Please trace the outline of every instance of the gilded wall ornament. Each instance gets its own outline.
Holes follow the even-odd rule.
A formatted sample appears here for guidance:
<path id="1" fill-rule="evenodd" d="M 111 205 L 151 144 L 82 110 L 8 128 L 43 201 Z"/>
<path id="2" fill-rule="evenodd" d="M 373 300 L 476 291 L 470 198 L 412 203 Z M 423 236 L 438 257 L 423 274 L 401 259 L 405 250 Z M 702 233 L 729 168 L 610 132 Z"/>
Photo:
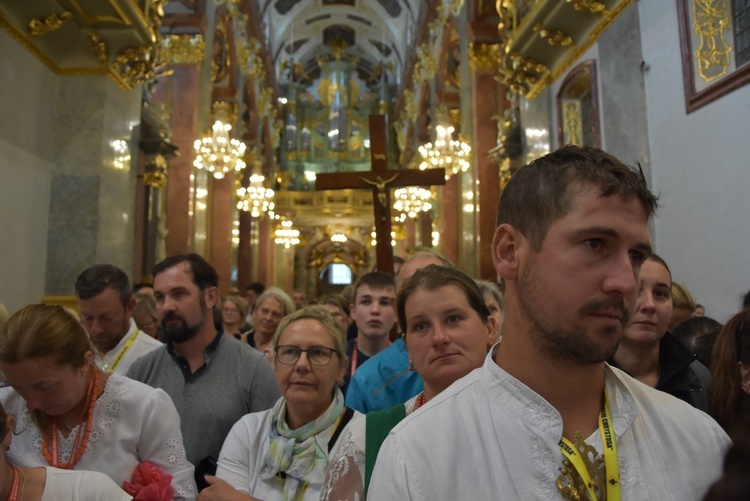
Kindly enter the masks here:
<path id="1" fill-rule="evenodd" d="M 695 18 L 693 29 L 700 38 L 700 44 L 694 54 L 697 61 L 697 67 L 701 78 L 708 82 L 715 80 L 727 74 L 730 64 L 730 56 L 732 48 L 725 39 L 725 35 L 730 26 L 730 20 L 728 15 L 727 4 L 726 0 L 693 0 L 693 6 Z"/>
<path id="2" fill-rule="evenodd" d="M 571 4 L 575 10 L 579 11 L 586 10 L 593 13 L 600 13 L 604 15 L 608 13 L 605 6 L 602 2 L 594 0 L 567 0 L 567 2 Z"/>
<path id="3" fill-rule="evenodd" d="M 107 51 L 107 45 L 102 39 L 98 32 L 92 30 L 88 32 L 89 39 L 91 48 L 96 56 L 100 63 L 106 64 L 108 60 Z"/>
<path id="4" fill-rule="evenodd" d="M 200 63 L 203 58 L 205 50 L 205 43 L 201 34 L 195 35 L 169 35 L 162 40 L 162 51 L 161 55 L 165 62 L 169 62 L 175 64 L 191 64 Z"/>
<path id="5" fill-rule="evenodd" d="M 469 43 L 469 63 L 471 68 L 476 72 L 496 73 L 502 54 L 502 47 L 498 44 Z"/>
<path id="6" fill-rule="evenodd" d="M 533 27 L 533 31 L 539 34 L 541 38 L 546 39 L 549 45 L 558 45 L 565 47 L 575 44 L 572 38 L 561 30 L 557 30 L 546 28 L 540 23 L 538 23 Z"/>
<path id="7" fill-rule="evenodd" d="M 59 15 L 54 13 L 47 16 L 43 19 L 32 19 L 28 24 L 28 33 L 33 36 L 41 36 L 59 29 L 66 23 L 73 19 L 72 13 L 68 11 L 65 11 Z"/>

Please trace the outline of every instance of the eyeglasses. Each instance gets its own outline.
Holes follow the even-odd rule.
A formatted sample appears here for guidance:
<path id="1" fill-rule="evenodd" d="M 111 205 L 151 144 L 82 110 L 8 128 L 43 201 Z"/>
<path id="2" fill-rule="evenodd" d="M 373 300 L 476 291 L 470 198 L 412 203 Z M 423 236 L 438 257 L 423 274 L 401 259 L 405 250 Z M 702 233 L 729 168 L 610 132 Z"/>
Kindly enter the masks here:
<path id="1" fill-rule="evenodd" d="M 331 359 L 334 354 L 340 354 L 337 350 L 331 348 L 320 346 L 313 346 L 307 349 L 301 349 L 300 347 L 289 345 L 284 345 L 275 347 L 276 359 L 280 362 L 287 365 L 295 365 L 303 352 L 307 354 L 308 361 L 313 365 L 318 366 L 324 366 L 328 365 Z"/>

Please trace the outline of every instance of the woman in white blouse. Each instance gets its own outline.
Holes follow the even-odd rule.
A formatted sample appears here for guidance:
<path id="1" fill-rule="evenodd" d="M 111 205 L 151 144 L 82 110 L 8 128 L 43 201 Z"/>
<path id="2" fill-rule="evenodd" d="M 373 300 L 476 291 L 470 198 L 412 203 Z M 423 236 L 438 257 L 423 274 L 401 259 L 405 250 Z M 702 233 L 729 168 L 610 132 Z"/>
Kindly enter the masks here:
<path id="1" fill-rule="evenodd" d="M 131 479 L 133 472 L 141 462 L 150 462 L 172 477 L 172 500 L 191 500 L 196 496 L 192 465 L 186 459 L 179 423 L 179 416 L 169 396 L 162 391 L 118 375 L 101 371 L 93 363 L 94 351 L 89 338 L 82 325 L 61 307 L 54 305 L 29 305 L 13 315 L 0 335 L 0 367 L 11 387 L 0 388 L 0 402 L 7 412 L 15 416 L 12 442 L 6 456 L 15 464 L 28 467 L 47 466 L 71 470 L 91 470 L 107 474 L 118 486 Z"/>
<path id="2" fill-rule="evenodd" d="M 345 424 L 358 413 L 344 407 L 344 398 L 336 383 L 342 381 L 346 367 L 345 332 L 322 305 L 300 309 L 282 320 L 272 340 L 275 352 L 274 369 L 283 395 L 272 409 L 246 415 L 234 426 L 225 440 L 219 459 L 216 477 L 208 478 L 209 487 L 200 492 L 199 501 L 235 500 L 303 500 L 310 501 L 318 499 L 328 463 L 328 456 Z"/>
<path id="3" fill-rule="evenodd" d="M 90 471 L 74 471 L 48 467 L 19 467 L 8 461 L 5 454 L 0 453 L 0 498 L 10 500 L 27 501 L 128 501 L 133 498 L 115 484 L 113 480 L 102 473 Z M 0 443 L 5 451 L 12 441 L 13 416 L 8 416 L 0 405 Z"/>
<path id="4" fill-rule="evenodd" d="M 417 271 L 400 290 L 397 299 L 397 311 L 411 365 L 424 380 L 424 391 L 405 403 L 384 411 L 368 413 L 365 419 L 354 421 L 344 430 L 340 446 L 334 451 L 321 494 L 321 501 L 364 500 L 377 452 L 392 427 L 456 381 L 482 365 L 491 341 L 495 339 L 495 322 L 476 283 L 461 271 L 443 266 L 431 265 Z"/>

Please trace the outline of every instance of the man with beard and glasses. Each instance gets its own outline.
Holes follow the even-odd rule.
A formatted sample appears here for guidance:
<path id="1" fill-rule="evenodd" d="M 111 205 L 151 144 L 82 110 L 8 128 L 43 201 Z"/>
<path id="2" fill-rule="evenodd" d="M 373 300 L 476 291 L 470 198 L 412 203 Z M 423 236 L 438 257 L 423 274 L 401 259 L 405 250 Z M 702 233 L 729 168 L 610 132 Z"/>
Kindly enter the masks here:
<path id="1" fill-rule="evenodd" d="M 644 176 L 599 149 L 567 146 L 519 169 L 508 183 L 499 201 L 498 224 L 492 244 L 493 264 L 506 283 L 506 311 L 503 340 L 490 351 L 482 367 L 458 381 L 394 428 L 380 450 L 367 500 L 541 499 L 698 500 L 720 474 L 722 458 L 730 439 L 710 417 L 686 403 L 643 384 L 604 362 L 614 354 L 637 304 L 641 263 L 651 254 L 649 220 L 656 210 L 656 198 L 647 188 Z"/>
<path id="2" fill-rule="evenodd" d="M 135 361 L 126 376 L 164 390 L 172 398 L 180 416 L 180 424 L 188 460 L 196 466 L 196 482 L 200 488 L 207 486 L 203 475 L 215 473 L 216 461 L 226 436 L 234 424 L 245 414 L 270 409 L 281 395 L 271 366 L 263 354 L 229 336 L 222 336 L 216 329 L 213 317 L 214 307 L 218 300 L 218 277 L 213 267 L 198 254 L 172 255 L 153 268 L 155 299 L 166 345 Z"/>

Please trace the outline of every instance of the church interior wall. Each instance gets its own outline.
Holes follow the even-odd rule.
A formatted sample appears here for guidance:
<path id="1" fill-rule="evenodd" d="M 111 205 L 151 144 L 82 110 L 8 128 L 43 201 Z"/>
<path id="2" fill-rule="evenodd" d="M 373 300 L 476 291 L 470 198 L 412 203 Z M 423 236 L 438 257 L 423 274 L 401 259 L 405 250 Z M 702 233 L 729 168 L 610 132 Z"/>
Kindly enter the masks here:
<path id="1" fill-rule="evenodd" d="M 39 302 L 44 294 L 45 262 L 47 251 L 47 234 L 53 152 L 52 144 L 53 127 L 48 115 L 54 104 L 58 78 L 4 32 L 0 31 L 0 104 L 2 115 L 0 125 L 0 232 L 2 236 L 0 268 L 0 302 L 12 312 L 27 304 Z"/>
<path id="2" fill-rule="evenodd" d="M 724 322 L 740 308 L 741 297 L 750 287 L 750 255 L 746 252 L 750 244 L 750 234 L 747 230 L 747 216 L 750 206 L 747 190 L 750 185 L 750 171 L 747 167 L 750 150 L 748 139 L 750 108 L 750 86 L 742 87 L 691 113 L 686 115 L 679 41 L 677 12 L 675 2 L 638 2 L 644 59 L 647 69 L 644 74 L 648 110 L 650 162 L 653 168 L 653 187 L 661 196 L 661 209 L 655 224 L 655 248 L 669 263 L 674 279 L 686 285 L 698 302 L 706 306 L 707 315 Z"/>

